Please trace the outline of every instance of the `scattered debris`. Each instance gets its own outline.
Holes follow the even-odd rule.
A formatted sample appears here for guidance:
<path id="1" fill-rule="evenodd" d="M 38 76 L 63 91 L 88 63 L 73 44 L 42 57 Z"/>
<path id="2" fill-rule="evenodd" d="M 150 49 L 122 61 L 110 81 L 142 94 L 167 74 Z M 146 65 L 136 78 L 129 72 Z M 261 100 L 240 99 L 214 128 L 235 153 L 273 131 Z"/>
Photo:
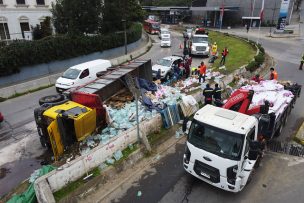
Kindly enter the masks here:
<path id="1" fill-rule="evenodd" d="M 123 151 L 119 150 L 115 152 L 113 156 L 116 161 L 120 160 L 123 156 L 122 152 Z"/>
<path id="2" fill-rule="evenodd" d="M 137 197 L 141 197 L 142 196 L 142 192 L 140 191 L 137 192 Z"/>

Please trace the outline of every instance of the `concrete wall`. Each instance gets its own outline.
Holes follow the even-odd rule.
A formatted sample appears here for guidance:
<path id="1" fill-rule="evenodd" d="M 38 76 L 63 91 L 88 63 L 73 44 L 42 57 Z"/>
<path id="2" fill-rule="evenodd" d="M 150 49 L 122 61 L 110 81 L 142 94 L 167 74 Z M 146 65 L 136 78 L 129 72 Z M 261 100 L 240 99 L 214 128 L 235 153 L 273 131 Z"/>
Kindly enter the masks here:
<path id="1" fill-rule="evenodd" d="M 58 77 L 62 75 L 61 71 L 60 73 L 51 74 L 46 74 L 46 76 L 41 78 L 22 83 L 1 88 L 0 91 L 0 97 L 7 98 L 17 93 L 22 93 L 27 92 L 36 88 L 50 85 L 55 83 Z M 112 65 L 118 65 L 132 59 L 138 57 L 146 52 L 152 44 L 150 38 L 145 38 L 131 44 L 129 47 L 131 50 L 137 48 L 139 45 L 139 43 L 143 43 L 142 40 L 147 40 L 146 45 L 139 49 L 130 53 L 127 55 L 123 55 L 119 57 L 110 59 Z M 64 65 L 71 64 L 75 65 L 79 63 L 96 59 L 101 58 L 107 58 L 105 57 L 100 57 L 99 52 L 94 54 L 58 62 L 51 63 L 54 69 L 61 67 L 60 64 Z M 100 54 L 104 53 L 105 55 L 110 56 L 121 54 L 121 51 L 124 51 L 124 47 L 121 47 L 105 51 Z M 45 72 L 45 68 L 49 67 L 51 65 L 45 64 L 37 66 L 42 66 L 40 73 Z M 34 74 L 36 69 L 24 69 L 24 71 L 29 71 L 25 74 Z M 9 78 L 2 82 L 3 78 L 1 78 L 0 83 L 5 82 L 9 82 Z M 13 81 L 13 75 L 11 78 Z M 67 66 L 62 66 L 65 67 Z"/>
<path id="2" fill-rule="evenodd" d="M 32 66 L 20 67 L 20 73 L 15 74 L 8 76 L 0 77 L 0 87 L 2 87 L 18 83 L 25 81 L 32 80 L 41 77 L 65 71 L 67 69 L 72 66 L 89 61 L 97 59 L 112 59 L 119 56 L 124 55 L 124 46 L 111 49 L 100 52 L 96 52 L 91 54 L 77 57 L 60 61 L 56 61 L 44 64 L 40 64 Z M 135 42 L 128 45 L 128 50 L 133 51 L 137 48 L 148 39 L 143 34 L 143 38 Z"/>
<path id="3" fill-rule="evenodd" d="M 41 177 L 36 180 L 34 186 L 38 202 L 54 202 L 54 198 L 51 193 L 59 190 L 69 183 L 77 180 L 87 173 L 89 171 L 106 161 L 107 158 L 112 157 L 114 152 L 127 148 L 129 144 L 135 143 L 137 140 L 137 134 L 136 125 L 134 127 L 124 132 L 120 135 L 112 138 L 108 144 L 101 144 L 95 148 L 86 155 L 81 156 L 70 162 L 65 164 L 57 170 L 55 170 Z M 140 132 L 146 135 L 151 133 L 158 132 L 162 124 L 162 120 L 160 115 L 157 116 L 148 121 L 144 121 L 140 123 Z"/>

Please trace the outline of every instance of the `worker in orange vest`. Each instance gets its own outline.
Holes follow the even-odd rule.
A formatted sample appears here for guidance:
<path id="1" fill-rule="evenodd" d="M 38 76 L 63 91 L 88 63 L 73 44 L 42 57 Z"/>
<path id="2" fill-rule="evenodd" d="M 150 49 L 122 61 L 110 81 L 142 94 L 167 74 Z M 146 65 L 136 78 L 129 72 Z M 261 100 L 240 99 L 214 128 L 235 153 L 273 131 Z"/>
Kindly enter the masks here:
<path id="1" fill-rule="evenodd" d="M 272 66 L 270 69 L 271 74 L 270 72 L 270 80 L 278 80 L 278 74 L 274 69 Z"/>
<path id="2" fill-rule="evenodd" d="M 205 62 L 201 62 L 201 65 L 199 71 L 199 83 L 201 83 L 201 78 L 203 78 L 203 84 L 205 82 L 206 72 L 207 68 L 205 64 L 203 63 Z"/>

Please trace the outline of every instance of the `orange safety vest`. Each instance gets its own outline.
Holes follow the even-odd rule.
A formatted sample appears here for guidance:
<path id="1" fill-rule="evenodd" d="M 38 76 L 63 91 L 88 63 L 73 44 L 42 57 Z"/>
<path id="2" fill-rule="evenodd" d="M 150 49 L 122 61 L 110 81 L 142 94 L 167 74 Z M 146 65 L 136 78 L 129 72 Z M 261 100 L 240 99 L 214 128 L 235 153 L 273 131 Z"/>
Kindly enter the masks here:
<path id="1" fill-rule="evenodd" d="M 278 80 L 278 73 L 275 71 L 273 71 L 270 76 L 270 80 Z"/>
<path id="2" fill-rule="evenodd" d="M 206 69 L 207 69 L 206 65 L 202 65 L 204 66 L 200 66 L 200 70 L 199 70 L 201 75 L 205 75 L 206 73 Z"/>

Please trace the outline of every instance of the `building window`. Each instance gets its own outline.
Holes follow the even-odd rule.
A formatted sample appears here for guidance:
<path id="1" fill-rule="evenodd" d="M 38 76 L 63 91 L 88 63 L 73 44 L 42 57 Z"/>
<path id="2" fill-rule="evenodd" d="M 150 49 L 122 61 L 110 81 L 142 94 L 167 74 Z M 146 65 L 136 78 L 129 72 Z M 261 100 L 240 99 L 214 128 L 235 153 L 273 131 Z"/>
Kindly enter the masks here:
<path id="1" fill-rule="evenodd" d="M 20 22 L 21 31 L 22 33 L 22 37 L 25 38 L 25 36 L 24 32 L 26 31 L 30 31 L 29 23 L 27 22 Z"/>
<path id="2" fill-rule="evenodd" d="M 25 5 L 25 0 L 16 0 L 17 5 Z"/>
<path id="3" fill-rule="evenodd" d="M 3 40 L 10 39 L 9 29 L 8 28 L 8 24 L 3 22 L 1 23 L 0 21 L 0 40 Z"/>
<path id="4" fill-rule="evenodd" d="M 3 5 L 3 0 L 0 0 L 0 5 Z"/>
<path id="5" fill-rule="evenodd" d="M 39 5 L 45 5 L 45 0 L 36 0 L 38 6 Z"/>

